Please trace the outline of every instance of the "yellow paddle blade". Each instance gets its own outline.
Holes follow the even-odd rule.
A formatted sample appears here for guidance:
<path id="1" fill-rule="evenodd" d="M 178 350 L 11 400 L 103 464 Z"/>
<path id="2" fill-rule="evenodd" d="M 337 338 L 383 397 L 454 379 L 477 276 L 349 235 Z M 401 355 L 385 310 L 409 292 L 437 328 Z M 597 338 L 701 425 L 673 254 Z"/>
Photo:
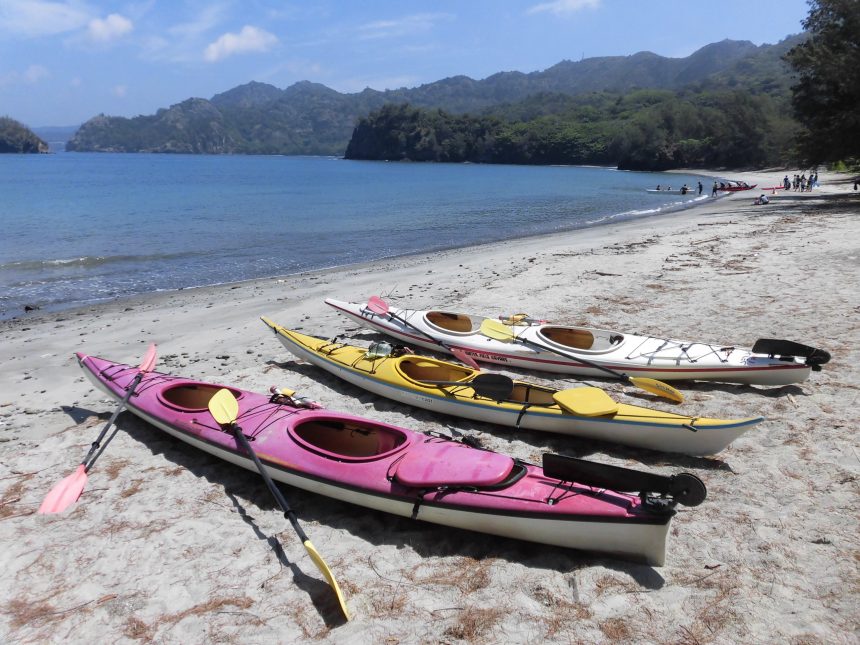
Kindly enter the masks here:
<path id="1" fill-rule="evenodd" d="M 347 621 L 350 620 L 350 615 L 342 592 L 337 582 L 329 568 L 321 556 L 317 551 L 308 538 L 303 544 L 312 560 L 334 591 L 342 611 Z"/>
<path id="2" fill-rule="evenodd" d="M 236 421 L 239 410 L 238 402 L 230 390 L 222 387 L 209 401 L 208 408 L 216 422 L 222 425 L 232 425 Z"/>
<path id="3" fill-rule="evenodd" d="M 483 320 L 480 326 L 480 330 L 482 334 L 490 338 L 503 341 L 508 341 L 513 340 L 516 336 L 512 328 L 499 321 L 487 318 Z"/>
<path id="4" fill-rule="evenodd" d="M 617 413 L 618 405 L 604 390 L 594 387 L 580 387 L 555 392 L 552 396 L 553 400 L 563 409 L 580 416 L 603 416 Z"/>
<path id="5" fill-rule="evenodd" d="M 675 402 L 680 403 L 684 401 L 683 395 L 676 389 L 664 382 L 649 378 L 641 377 L 630 377 L 629 382 L 647 391 Z"/>

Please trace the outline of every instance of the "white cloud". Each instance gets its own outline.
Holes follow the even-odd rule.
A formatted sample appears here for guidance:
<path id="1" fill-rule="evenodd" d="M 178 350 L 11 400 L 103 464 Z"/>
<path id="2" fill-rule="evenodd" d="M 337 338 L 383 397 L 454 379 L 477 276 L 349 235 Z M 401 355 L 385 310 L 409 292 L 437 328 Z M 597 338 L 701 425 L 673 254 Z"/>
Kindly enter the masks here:
<path id="1" fill-rule="evenodd" d="M 117 39 L 133 30 L 133 25 L 132 21 L 118 14 L 113 13 L 109 15 L 104 19 L 96 18 L 91 20 L 88 25 L 88 35 L 90 39 L 96 42 L 108 42 Z"/>
<path id="2" fill-rule="evenodd" d="M 48 69 L 41 65 L 35 64 L 29 66 L 23 73 L 22 77 L 25 82 L 30 84 L 34 84 L 45 78 L 49 78 L 50 76 Z"/>
<path id="3" fill-rule="evenodd" d="M 416 14 L 393 20 L 384 20 L 376 21 L 359 26 L 359 34 L 362 39 L 375 39 L 402 36 L 418 32 L 431 30 L 438 22 L 455 18 L 451 14 L 439 13 L 426 13 L 422 14 Z"/>
<path id="4" fill-rule="evenodd" d="M 271 48 L 279 40 L 272 33 L 246 24 L 239 33 L 225 33 L 212 43 L 208 45 L 204 51 L 204 59 L 210 62 L 216 62 L 234 54 L 252 52 L 263 52 Z"/>
<path id="5" fill-rule="evenodd" d="M 117 85 L 112 88 L 112 93 L 117 97 L 122 98 L 126 96 L 127 92 L 127 85 Z"/>
<path id="6" fill-rule="evenodd" d="M 532 14 L 546 12 L 557 15 L 561 15 L 574 13 L 584 9 L 597 9 L 600 5 L 602 0 L 552 0 L 554 1 L 539 4 L 531 7 L 527 11 L 528 14 Z"/>
<path id="7" fill-rule="evenodd" d="M 185 39 L 194 38 L 210 30 L 219 24 L 223 19 L 226 13 L 227 9 L 225 5 L 217 4 L 208 6 L 204 9 L 191 21 L 175 25 L 169 28 L 168 32 L 173 36 Z"/>
<path id="8" fill-rule="evenodd" d="M 73 31 L 87 24 L 91 17 L 89 10 L 80 2 L 76 0 L 69 0 L 62 2 L 39 0 L 1 0 L 0 5 L 0 30 L 27 37 L 47 36 Z"/>
<path id="9" fill-rule="evenodd" d="M 36 84 L 45 79 L 50 78 L 51 74 L 47 68 L 41 65 L 35 64 L 31 64 L 23 71 L 12 71 L 0 76 L 0 87 L 25 84 L 30 85 Z"/>

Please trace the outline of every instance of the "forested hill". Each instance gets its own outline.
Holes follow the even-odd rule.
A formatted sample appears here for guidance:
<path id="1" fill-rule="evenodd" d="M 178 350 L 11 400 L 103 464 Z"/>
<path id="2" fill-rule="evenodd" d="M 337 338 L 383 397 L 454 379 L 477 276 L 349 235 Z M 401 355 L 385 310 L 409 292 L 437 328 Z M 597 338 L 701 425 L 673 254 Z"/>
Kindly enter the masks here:
<path id="1" fill-rule="evenodd" d="M 357 94 L 343 94 L 319 84 L 304 81 L 282 90 L 267 84 L 251 82 L 207 99 L 192 98 L 150 115 L 130 119 L 100 115 L 85 123 L 67 145 L 67 150 L 90 151 L 295 154 L 344 154 L 357 120 L 386 105 L 408 103 L 415 107 L 440 108 L 450 113 L 481 113 L 501 104 L 515 104 L 536 95 L 576 96 L 593 92 L 627 93 L 640 87 L 675 91 L 691 85 L 747 86 L 760 68 L 777 67 L 780 71 L 767 78 L 753 78 L 751 82 L 771 82 L 772 77 L 788 79 L 788 71 L 780 59 L 787 42 L 757 47 L 751 43 L 728 40 L 706 46 L 683 59 L 666 58 L 645 52 L 625 57 L 590 58 L 578 62 L 564 61 L 544 71 L 529 73 L 503 72 L 478 81 L 461 75 L 413 88 L 381 92 L 369 88 Z"/>
<path id="2" fill-rule="evenodd" d="M 361 119 L 345 152 L 346 159 L 529 164 L 581 164 L 610 165 L 629 170 L 664 170 L 682 167 L 759 167 L 779 164 L 790 158 L 795 123 L 786 109 L 771 97 L 736 90 L 674 92 L 667 90 L 639 90 L 625 94 L 599 93 L 575 97 L 553 94 L 536 95 L 522 102 L 501 107 L 479 116 L 457 115 L 438 110 L 390 104 Z"/>
<path id="3" fill-rule="evenodd" d="M 49 149 L 47 144 L 24 125 L 8 117 L 0 117 L 0 153 L 46 153 Z"/>

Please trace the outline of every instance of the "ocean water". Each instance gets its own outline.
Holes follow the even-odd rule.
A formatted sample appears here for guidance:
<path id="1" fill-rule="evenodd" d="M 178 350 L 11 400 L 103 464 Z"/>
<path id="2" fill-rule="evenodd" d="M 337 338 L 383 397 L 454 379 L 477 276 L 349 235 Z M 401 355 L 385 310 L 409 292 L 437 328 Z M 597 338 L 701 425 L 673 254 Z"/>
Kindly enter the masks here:
<path id="1" fill-rule="evenodd" d="M 698 177 L 673 174 L 622 172 L 605 168 L 359 162 L 323 157 L 227 156 L 61 153 L 50 155 L 0 155 L 0 319 L 23 315 L 25 306 L 54 311 L 149 292 L 223 283 L 345 265 L 415 252 L 449 248 L 642 218 L 696 201 L 694 197 L 646 194 L 645 189 L 660 184 L 695 186 Z"/>

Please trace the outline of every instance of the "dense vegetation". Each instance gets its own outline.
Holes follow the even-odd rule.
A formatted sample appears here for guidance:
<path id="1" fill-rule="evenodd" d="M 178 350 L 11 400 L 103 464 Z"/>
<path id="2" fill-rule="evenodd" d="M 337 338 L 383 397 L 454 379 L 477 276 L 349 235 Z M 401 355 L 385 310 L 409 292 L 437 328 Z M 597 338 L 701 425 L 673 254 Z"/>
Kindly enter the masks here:
<path id="1" fill-rule="evenodd" d="M 0 117 L 0 153 L 41 153 L 48 152 L 48 145 L 24 125 L 8 117 Z"/>
<path id="2" fill-rule="evenodd" d="M 798 118 L 805 126 L 799 139 L 800 154 L 811 164 L 844 160 L 860 166 L 860 3 L 856 0 L 811 0 L 810 13 L 804 24 L 810 38 L 792 49 L 786 57 L 799 76 L 798 82 L 792 89 L 794 107 Z"/>
<path id="3" fill-rule="evenodd" d="M 356 94 L 341 94 L 322 85 L 302 81 L 284 90 L 261 83 L 249 83 L 207 99 L 190 99 L 154 114 L 130 119 L 100 115 L 84 124 L 67 146 L 67 150 L 287 154 L 344 154 L 357 121 L 371 113 L 349 148 L 356 158 L 409 158 L 429 160 L 465 160 L 528 163 L 614 163 L 667 167 L 700 159 L 727 165 L 756 164 L 784 148 L 781 133 L 793 127 L 782 120 L 788 109 L 788 66 L 780 59 L 798 37 L 779 44 L 757 47 L 749 42 L 725 41 L 708 45 L 685 59 L 671 59 L 644 52 L 630 56 L 564 61 L 544 71 L 531 73 L 503 72 L 479 81 L 459 76 L 414 88 L 380 92 L 368 89 Z M 724 141 L 729 130 L 736 139 L 753 134 L 762 140 L 742 145 Z M 409 134 L 410 119 L 429 132 Z M 399 142 L 401 135 L 416 144 L 407 151 Z M 768 122 L 747 123 L 765 113 L 770 116 Z M 396 128 L 387 135 L 380 129 L 385 122 Z M 742 120 L 733 128 L 725 127 L 726 120 Z M 713 144 L 717 149 L 708 157 L 702 151 Z M 395 137 L 383 145 L 371 138 Z M 413 108 L 425 108 L 420 116 L 410 113 Z M 412 108 L 386 107 L 408 103 Z M 745 146 L 750 154 L 737 154 Z"/>
<path id="4" fill-rule="evenodd" d="M 597 93 L 585 96 L 537 95 L 519 103 L 499 107 L 481 116 L 455 115 L 439 110 L 425 110 L 404 104 L 386 106 L 360 120 L 345 154 L 348 159 L 369 159 L 534 164 L 611 164 L 620 168 L 661 170 L 680 167 L 730 167 L 774 165 L 789 156 L 795 124 L 783 102 L 770 96 L 737 90 L 686 92 L 639 90 L 627 94 Z"/>

